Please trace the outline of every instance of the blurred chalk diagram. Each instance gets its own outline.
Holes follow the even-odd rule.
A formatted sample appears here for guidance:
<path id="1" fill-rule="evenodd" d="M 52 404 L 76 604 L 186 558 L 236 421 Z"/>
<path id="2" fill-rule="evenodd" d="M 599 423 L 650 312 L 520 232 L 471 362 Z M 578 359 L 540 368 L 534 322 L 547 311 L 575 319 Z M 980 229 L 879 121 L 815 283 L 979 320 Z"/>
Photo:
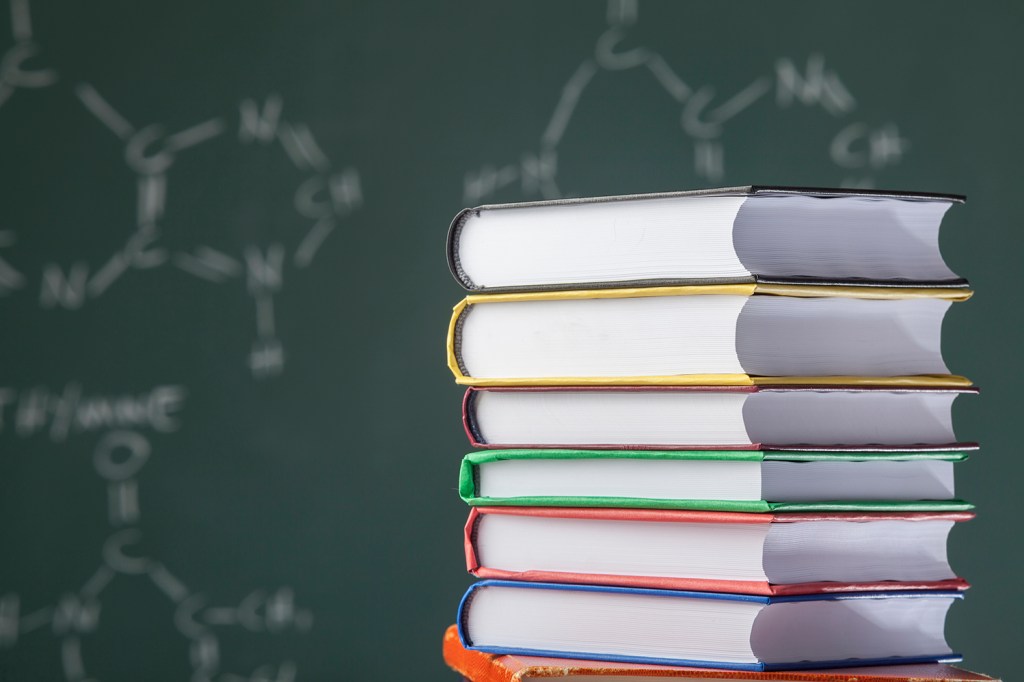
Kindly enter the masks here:
<path id="1" fill-rule="evenodd" d="M 256 332 L 247 361 L 254 378 L 269 378 L 283 371 L 286 353 L 276 331 L 274 297 L 283 288 L 286 265 L 301 270 L 310 267 L 323 244 L 345 218 L 363 204 L 363 189 L 359 171 L 352 167 L 336 167 L 322 149 L 307 124 L 285 119 L 283 98 L 273 93 L 261 99 L 244 98 L 231 116 L 213 116 L 177 132 L 168 132 L 159 124 L 138 125 L 119 112 L 115 103 L 87 81 L 68 86 L 76 102 L 110 132 L 112 142 L 123 146 L 124 162 L 137 179 L 136 220 L 122 246 L 98 267 L 83 261 L 67 264 L 45 263 L 39 276 L 38 303 L 44 309 L 76 310 L 100 296 L 132 271 L 150 271 L 167 265 L 215 285 L 242 278 L 255 306 Z M 281 162 L 290 163 L 305 176 L 293 192 L 293 211 L 307 226 L 297 243 L 244 244 L 232 254 L 205 244 L 173 252 L 160 245 L 161 227 L 173 166 L 180 155 L 199 146 L 232 136 L 238 145 L 278 146 Z M 13 45 L 0 58 L 0 108 L 20 91 L 60 85 L 59 71 L 46 63 L 45 53 L 35 40 L 28 0 L 10 0 Z M 33 288 L 33 282 L 15 266 L 17 235 L 12 229 L 0 229 L 0 297 Z"/>
<path id="2" fill-rule="evenodd" d="M 558 183 L 559 145 L 589 85 L 595 78 L 633 70 L 647 71 L 665 93 L 667 105 L 678 107 L 680 130 L 692 143 L 693 173 L 710 183 L 721 183 L 726 177 L 726 147 L 723 139 L 727 124 L 768 97 L 781 111 L 795 106 L 818 107 L 840 123 L 836 133 L 827 144 L 827 157 L 843 178 L 840 186 L 869 188 L 874 186 L 873 174 L 900 161 L 911 145 L 893 121 L 874 126 L 851 118 L 857 102 L 836 72 L 827 67 L 824 55 L 813 53 L 801 65 L 786 56 L 775 61 L 773 73 L 760 75 L 731 96 L 720 96 L 713 85 L 690 86 L 660 53 L 642 46 L 623 50 L 618 49 L 639 17 L 639 0 L 608 0 L 606 16 L 608 27 L 595 42 L 593 53 L 583 60 L 565 83 L 536 149 L 523 151 L 518 162 L 484 164 L 463 175 L 463 202 L 470 207 L 485 202 L 502 189 L 516 187 L 525 198 L 557 199 L 565 196 Z"/>
<path id="3" fill-rule="evenodd" d="M 102 434 L 90 453 L 94 469 L 106 491 L 106 518 L 109 534 L 100 544 L 98 565 L 79 588 L 63 590 L 53 605 L 24 604 L 20 595 L 5 585 L 0 592 L 0 654 L 28 636 L 53 636 L 66 682 L 98 682 L 90 673 L 82 644 L 101 627 L 104 591 L 116 580 L 144 579 L 173 606 L 173 627 L 186 642 L 193 682 L 294 682 L 298 667 L 293 661 L 263 665 L 246 675 L 223 671 L 218 632 L 226 628 L 239 628 L 254 634 L 306 633 L 313 625 L 313 612 L 298 605 L 293 588 L 253 589 L 238 604 L 218 605 L 201 592 L 190 589 L 168 566 L 164 558 L 147 556 L 138 549 L 144 537 L 138 475 L 154 453 L 150 433 L 169 433 L 177 431 L 187 392 L 183 386 L 161 385 L 133 395 L 87 395 L 78 383 L 69 383 L 56 395 L 39 386 L 23 391 L 0 387 L 0 434 L 8 423 L 20 439 L 46 434 L 55 443 L 65 443 L 69 437 L 92 432 Z"/>
<path id="4" fill-rule="evenodd" d="M 122 246 L 98 267 L 81 260 L 66 266 L 47 262 L 39 274 L 38 304 L 44 309 L 77 310 L 102 295 L 132 271 L 147 272 L 167 266 L 215 284 L 243 277 L 256 309 L 256 338 L 248 358 L 252 376 L 262 379 L 282 372 L 285 352 L 275 332 L 273 295 L 281 290 L 286 262 L 298 270 L 311 266 L 320 248 L 345 217 L 362 205 L 360 173 L 354 167 L 334 168 L 307 125 L 284 119 L 282 98 L 274 93 L 259 101 L 247 98 L 239 103 L 236 117 L 212 117 L 169 135 L 157 124 L 134 126 L 90 83 L 71 85 L 71 105 L 82 106 L 123 145 L 124 161 L 137 178 L 136 219 Z M 187 391 L 181 386 L 160 386 L 132 395 L 90 395 L 75 381 L 54 392 L 40 386 L 24 390 L 0 386 L 0 434 L 7 430 L 19 439 L 44 435 L 57 445 L 80 433 L 99 433 L 99 440 L 90 453 L 94 469 L 106 491 L 105 516 L 109 533 L 99 546 L 99 563 L 80 587 L 61 590 L 51 605 L 27 604 L 10 585 L 0 586 L 0 655 L 28 637 L 50 636 L 66 682 L 94 682 L 82 644 L 102 626 L 103 594 L 115 580 L 143 579 L 173 605 L 173 627 L 186 642 L 192 682 L 294 682 L 299 669 L 293 661 L 262 665 L 247 673 L 224 671 L 217 632 L 234 627 L 258 636 L 310 631 L 314 614 L 297 602 L 293 587 L 254 588 L 236 604 L 222 605 L 191 587 L 168 567 L 167 558 L 145 556 L 139 549 L 143 536 L 140 473 L 154 452 L 149 433 L 169 433 L 177 430 Z M 171 168 L 180 153 L 235 132 L 238 145 L 278 145 L 282 158 L 306 175 L 294 192 L 294 209 L 309 227 L 290 251 L 283 243 L 246 244 L 233 254 L 203 244 L 186 251 L 172 251 L 160 245 L 160 233 Z M 0 55 L 0 108 L 23 90 L 61 86 L 58 70 L 46 63 L 46 55 L 34 38 L 29 0 L 9 0 L 13 45 Z M 0 297 L 32 291 L 31 277 L 16 267 L 17 232 L 0 228 Z"/>

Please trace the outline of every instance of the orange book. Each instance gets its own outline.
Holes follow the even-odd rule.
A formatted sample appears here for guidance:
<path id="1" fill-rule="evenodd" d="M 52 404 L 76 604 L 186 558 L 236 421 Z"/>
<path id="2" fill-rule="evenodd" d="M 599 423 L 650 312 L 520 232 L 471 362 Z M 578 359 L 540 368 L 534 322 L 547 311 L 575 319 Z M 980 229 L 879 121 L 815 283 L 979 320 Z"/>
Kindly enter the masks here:
<path id="1" fill-rule="evenodd" d="M 612 682 L 639 682 L 644 679 L 664 678 L 689 679 L 698 682 L 708 682 L 721 680 L 812 682 L 1000 682 L 994 678 L 941 663 L 895 665 L 838 669 L 764 672 L 737 671 L 655 665 L 614 663 L 515 655 L 500 655 L 468 650 L 461 645 L 456 626 L 452 625 L 445 632 L 443 646 L 444 659 L 448 666 L 471 682 L 519 682 L 556 678 L 579 682 L 596 682 L 597 678 Z"/>

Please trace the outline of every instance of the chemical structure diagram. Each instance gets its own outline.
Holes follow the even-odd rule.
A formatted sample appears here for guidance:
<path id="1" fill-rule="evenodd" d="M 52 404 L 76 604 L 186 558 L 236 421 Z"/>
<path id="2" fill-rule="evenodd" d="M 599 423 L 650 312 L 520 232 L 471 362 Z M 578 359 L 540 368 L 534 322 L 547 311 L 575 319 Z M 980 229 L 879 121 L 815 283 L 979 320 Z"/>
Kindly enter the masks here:
<path id="1" fill-rule="evenodd" d="M 526 198 L 556 199 L 564 195 L 558 183 L 559 146 L 589 84 L 598 76 L 636 70 L 649 72 L 672 104 L 679 107 L 680 131 L 693 142 L 693 172 L 711 183 L 721 182 L 726 176 L 726 155 L 723 137 L 727 124 L 762 100 L 773 96 L 777 107 L 785 110 L 796 104 L 819 107 L 843 124 L 828 144 L 829 159 L 846 176 L 841 185 L 855 187 L 873 187 L 872 173 L 899 162 L 911 146 L 894 122 L 876 126 L 849 118 L 857 102 L 837 73 L 827 67 L 823 54 L 810 54 L 803 70 L 790 58 L 777 59 L 772 75 L 760 75 L 734 94 L 722 98 L 710 84 L 695 88 L 682 79 L 661 54 L 644 46 L 619 49 L 639 16 L 639 0 L 609 0 L 607 7 L 607 28 L 595 42 L 593 54 L 582 61 L 566 82 L 535 150 L 523 151 L 518 162 L 500 164 L 488 163 L 465 174 L 463 181 L 463 201 L 470 206 L 482 203 L 502 189 L 517 186 Z"/>
<path id="2" fill-rule="evenodd" d="M 83 654 L 83 642 L 102 625 L 104 593 L 116 579 L 144 578 L 173 605 L 173 627 L 187 641 L 193 682 L 293 682 L 297 674 L 296 663 L 288 661 L 275 665 L 264 665 L 245 675 L 222 671 L 218 631 L 227 628 L 240 628 L 250 633 L 271 635 L 289 632 L 306 632 L 313 626 L 313 613 L 297 605 L 293 588 L 254 589 L 237 604 L 218 607 L 204 595 L 189 589 L 162 561 L 138 551 L 143 537 L 139 474 L 154 452 L 148 432 L 165 433 L 176 431 L 187 391 L 179 385 L 161 385 L 139 395 L 94 396 L 83 394 L 81 385 L 71 382 L 55 395 L 41 386 L 26 390 L 0 389 L 0 424 L 10 423 L 20 438 L 43 434 L 58 443 L 72 435 L 90 432 L 101 434 L 91 453 L 93 467 L 106 487 L 108 537 L 102 542 L 99 565 L 79 589 L 63 593 L 54 605 L 39 606 L 23 604 L 17 591 L 0 593 L 0 651 L 17 645 L 20 639 L 48 630 L 59 642 L 60 663 L 66 682 L 95 682 Z"/>
<path id="3" fill-rule="evenodd" d="M 260 100 L 248 98 L 238 103 L 237 116 L 214 116 L 170 134 L 159 124 L 134 125 L 90 83 L 84 81 L 71 87 L 75 99 L 122 145 L 124 162 L 137 177 L 136 222 L 123 243 L 106 261 L 95 267 L 82 260 L 68 265 L 47 262 L 40 273 L 39 303 L 42 308 L 76 310 L 100 296 L 131 271 L 148 271 L 167 265 L 214 285 L 242 278 L 255 306 L 256 336 L 248 356 L 248 366 L 257 380 L 282 373 L 286 355 L 276 330 L 274 296 L 282 290 L 286 265 L 301 270 L 310 267 L 321 247 L 343 219 L 363 204 L 361 177 L 355 167 L 336 168 L 318 144 L 312 131 L 306 124 L 285 119 L 283 98 L 273 93 Z M 214 140 L 233 135 L 240 146 L 278 146 L 284 159 L 305 176 L 293 193 L 294 212 L 308 226 L 293 248 L 279 241 L 266 244 L 245 244 L 236 252 L 229 253 L 205 244 L 174 252 L 160 244 L 171 170 L 182 153 Z M 50 87 L 59 83 L 59 73 L 51 67 L 31 66 L 44 61 L 34 37 L 28 0 L 10 0 L 13 45 L 0 59 L 0 107 L 20 90 Z M 29 277 L 2 256 L 16 245 L 17 235 L 13 230 L 0 230 L 0 297 L 30 288 Z"/>
<path id="4" fill-rule="evenodd" d="M 212 284 L 242 282 L 255 307 L 256 333 L 247 361 L 254 378 L 272 377 L 283 371 L 286 356 L 275 325 L 275 297 L 282 289 L 286 269 L 309 269 L 326 240 L 363 201 L 359 172 L 353 167 L 336 167 L 321 149 L 308 125 L 286 118 L 280 95 L 243 99 L 231 115 L 209 117 L 172 133 L 155 123 L 133 124 L 91 82 L 64 83 L 35 36 L 29 0 L 9 0 L 12 43 L 0 36 L 0 114 L 14 99 L 43 88 L 67 89 L 69 106 L 80 107 L 108 131 L 110 139 L 121 146 L 124 162 L 135 178 L 135 222 L 126 226 L 124 239 L 107 259 L 95 262 L 45 263 L 35 275 L 18 266 L 16 229 L 0 225 L 0 296 L 35 296 L 43 310 L 76 311 L 137 274 L 170 269 Z M 172 606 L 174 628 L 187 649 L 193 682 L 294 682 L 299 670 L 293 661 L 263 665 L 245 674 L 224 669 L 220 640 L 231 630 L 255 637 L 308 632 L 313 626 L 313 613 L 299 605 L 292 586 L 253 589 L 235 603 L 224 603 L 191 588 L 171 568 L 172 561 L 145 553 L 140 476 L 145 465 L 158 451 L 150 434 L 173 432 L 186 395 L 183 386 L 159 386 L 142 395 L 90 396 L 74 381 L 61 390 L 0 388 L 0 433 L 10 429 L 19 439 L 45 433 L 53 443 L 64 443 L 75 433 L 95 433 L 99 439 L 90 450 L 92 466 L 106 490 L 106 535 L 100 544 L 98 564 L 80 586 L 55 593 L 53 600 L 39 605 L 16 585 L 0 585 L 0 657 L 29 638 L 52 637 L 66 682 L 96 682 L 96 669 L 90 669 L 89 644 L 118 602 L 107 602 L 120 581 L 142 581 Z M 304 226 L 297 239 L 245 244 L 231 251 L 201 243 L 190 248 L 171 248 L 163 241 L 169 181 L 181 156 L 215 140 L 247 147 L 266 147 L 303 177 L 292 192 L 294 213 Z"/>

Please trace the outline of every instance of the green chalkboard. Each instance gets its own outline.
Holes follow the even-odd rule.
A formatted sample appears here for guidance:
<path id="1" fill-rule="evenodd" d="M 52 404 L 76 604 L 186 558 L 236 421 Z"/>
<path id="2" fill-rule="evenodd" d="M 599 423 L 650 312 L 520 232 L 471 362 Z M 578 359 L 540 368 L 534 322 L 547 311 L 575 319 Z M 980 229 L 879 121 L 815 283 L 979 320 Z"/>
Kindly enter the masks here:
<path id="1" fill-rule="evenodd" d="M 982 396 L 957 401 L 957 435 L 984 445 L 959 471 L 958 494 L 977 503 L 980 517 L 952 535 L 951 563 L 976 586 L 950 616 L 948 636 L 972 668 L 1011 678 L 1022 626 L 1017 491 L 1024 466 L 1017 450 L 1023 325 L 1016 301 L 1023 242 L 1015 212 L 1024 102 L 1018 86 L 1024 9 L 1012 2 L 541 2 L 73 2 L 0 0 L 0 680 L 149 680 L 239 681 L 455 679 L 440 661 L 440 641 L 467 583 L 460 546 L 465 511 L 456 491 L 459 458 L 468 447 L 459 420 L 460 395 L 444 365 L 443 337 L 449 311 L 462 293 L 447 272 L 443 246 L 448 221 L 464 204 L 742 184 L 848 185 L 965 193 L 969 204 L 950 211 L 941 240 L 949 260 L 978 290 L 947 319 L 943 348 L 951 369 L 981 384 Z"/>

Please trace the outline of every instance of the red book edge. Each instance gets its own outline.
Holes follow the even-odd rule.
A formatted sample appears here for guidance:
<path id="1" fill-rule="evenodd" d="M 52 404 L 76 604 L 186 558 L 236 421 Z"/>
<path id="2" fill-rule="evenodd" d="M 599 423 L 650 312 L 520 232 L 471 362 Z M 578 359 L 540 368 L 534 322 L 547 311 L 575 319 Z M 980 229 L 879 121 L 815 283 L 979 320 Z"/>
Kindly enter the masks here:
<path id="1" fill-rule="evenodd" d="M 759 672 L 733 671 L 639 664 L 627 664 L 513 655 L 498 655 L 464 649 L 459 639 L 456 625 L 447 627 L 443 641 L 443 656 L 446 664 L 456 672 L 475 682 L 519 682 L 523 677 L 540 678 L 570 678 L 576 675 L 601 676 L 616 676 L 629 675 L 656 678 L 685 678 L 794 682 L 999 682 L 994 678 L 943 664 L 911 664 L 824 670 L 820 671 Z"/>
<path id="2" fill-rule="evenodd" d="M 542 517 L 669 522 L 736 523 L 781 523 L 801 521 L 943 520 L 964 521 L 975 518 L 972 512 L 836 513 L 813 513 L 781 514 L 649 509 L 516 507 L 473 507 L 463 530 L 467 571 L 478 578 L 578 584 L 593 584 L 625 587 L 738 593 L 771 596 L 843 593 L 869 591 L 946 590 L 964 591 L 970 587 L 962 577 L 936 581 L 810 582 L 779 585 L 766 582 L 697 578 L 675 578 L 652 576 L 615 575 L 536 570 L 524 571 L 510 571 L 481 566 L 475 547 L 475 535 L 480 516 L 487 514 Z"/>

